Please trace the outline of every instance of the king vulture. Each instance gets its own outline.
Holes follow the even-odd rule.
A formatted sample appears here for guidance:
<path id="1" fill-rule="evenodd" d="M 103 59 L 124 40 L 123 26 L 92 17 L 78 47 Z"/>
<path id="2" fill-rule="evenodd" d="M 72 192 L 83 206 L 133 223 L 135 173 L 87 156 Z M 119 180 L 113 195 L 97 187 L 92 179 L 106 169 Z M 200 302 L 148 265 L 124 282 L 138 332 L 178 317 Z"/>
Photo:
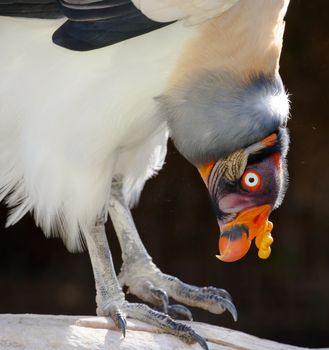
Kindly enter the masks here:
<path id="1" fill-rule="evenodd" d="M 206 350 L 206 341 L 189 326 L 174 320 L 170 315 L 190 316 L 189 310 L 183 305 L 169 305 L 169 296 L 184 305 L 195 306 L 219 314 L 227 309 L 236 320 L 237 314 L 230 296 L 225 290 L 212 287 L 195 287 L 163 273 L 153 263 L 138 235 L 129 209 L 136 204 L 146 180 L 163 167 L 168 137 L 172 139 L 179 152 L 197 168 L 208 189 L 220 230 L 218 260 L 236 261 L 246 254 L 254 237 L 260 258 L 267 258 L 270 253 L 272 224 L 268 220 L 269 215 L 282 201 L 287 183 L 286 156 L 288 145 L 287 121 L 289 110 L 288 98 L 278 72 L 284 25 L 283 19 L 290 0 L 57 0 L 0 0 L 0 197 L 10 209 L 6 226 L 13 224 L 30 212 L 47 237 L 59 234 L 70 251 L 80 251 L 86 246 L 91 259 L 96 287 L 97 314 L 111 317 L 124 336 L 126 328 L 126 317 L 132 317 L 155 325 L 189 343 L 197 342 Z M 112 221 L 121 246 L 123 263 L 119 275 L 115 273 L 104 227 L 109 216 Z M 142 300 L 162 309 L 158 311 L 143 304 L 126 302 L 123 286 Z"/>

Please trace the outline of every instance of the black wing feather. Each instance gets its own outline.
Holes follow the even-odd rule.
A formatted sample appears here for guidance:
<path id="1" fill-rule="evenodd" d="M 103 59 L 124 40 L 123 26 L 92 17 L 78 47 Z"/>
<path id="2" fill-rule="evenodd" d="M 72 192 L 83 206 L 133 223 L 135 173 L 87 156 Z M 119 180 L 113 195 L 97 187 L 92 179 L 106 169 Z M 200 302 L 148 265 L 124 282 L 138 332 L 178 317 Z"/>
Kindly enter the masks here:
<path id="1" fill-rule="evenodd" d="M 53 42 L 60 46 L 73 50 L 80 51 L 87 51 L 111 45 L 149 32 L 169 24 L 167 23 L 154 22 L 141 14 L 138 15 L 124 19 L 117 19 L 113 18 L 108 20 L 82 22 L 67 20 L 53 35 Z"/>
<path id="2" fill-rule="evenodd" d="M 138 10 L 130 0 L 118 0 L 84 1 L 78 4 L 76 0 L 59 0 L 60 5 L 64 14 L 70 19 L 56 31 L 53 36 L 53 41 L 58 45 L 72 50 L 85 51 L 95 49 L 114 44 L 133 37 L 138 36 L 162 27 L 171 23 L 163 23 L 152 21 Z"/>
<path id="3" fill-rule="evenodd" d="M 65 48 L 78 51 L 86 51 L 95 49 L 114 44 L 124 40 L 144 34 L 172 23 L 155 22 L 144 15 L 134 5 L 130 0 L 52 0 L 0 0 L 0 15 L 7 16 L 49 18 L 57 18 L 65 15 L 68 19 L 62 26 L 55 31 L 52 38 L 54 43 Z"/>

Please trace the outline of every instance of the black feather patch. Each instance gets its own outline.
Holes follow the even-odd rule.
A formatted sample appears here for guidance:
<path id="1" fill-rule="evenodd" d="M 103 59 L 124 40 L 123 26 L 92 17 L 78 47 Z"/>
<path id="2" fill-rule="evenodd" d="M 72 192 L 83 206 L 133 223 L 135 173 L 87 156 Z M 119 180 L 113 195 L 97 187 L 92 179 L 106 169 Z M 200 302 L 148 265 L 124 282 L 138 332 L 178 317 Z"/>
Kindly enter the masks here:
<path id="1" fill-rule="evenodd" d="M 167 25 L 167 23 L 163 23 L 155 22 L 149 19 L 141 13 L 133 17 L 126 19 L 110 19 L 106 20 L 81 22 L 68 20 L 53 34 L 53 42 L 60 46 L 73 50 L 80 51 L 86 51 L 95 49 L 114 44 L 149 32 Z"/>
<path id="2" fill-rule="evenodd" d="M 97 2 L 92 2 L 84 1 L 83 4 L 71 3 L 67 1 L 59 0 L 61 6 L 64 14 L 70 19 L 60 27 L 53 35 L 53 42 L 60 46 L 73 50 L 82 51 L 91 50 L 114 44 L 127 39 L 144 34 L 172 23 L 163 23 L 152 21 L 136 8 L 130 0 L 105 0 Z"/>
<path id="3" fill-rule="evenodd" d="M 172 22 L 163 23 L 153 21 L 144 15 L 134 5 L 130 0 L 101 0 L 99 1 L 91 0 L 0 0 L 0 16 L 27 17 L 49 19 L 66 16 L 69 20 L 55 31 L 52 39 L 55 44 L 71 50 L 80 51 L 88 51 L 117 43 L 149 32 L 155 30 L 172 23 Z"/>

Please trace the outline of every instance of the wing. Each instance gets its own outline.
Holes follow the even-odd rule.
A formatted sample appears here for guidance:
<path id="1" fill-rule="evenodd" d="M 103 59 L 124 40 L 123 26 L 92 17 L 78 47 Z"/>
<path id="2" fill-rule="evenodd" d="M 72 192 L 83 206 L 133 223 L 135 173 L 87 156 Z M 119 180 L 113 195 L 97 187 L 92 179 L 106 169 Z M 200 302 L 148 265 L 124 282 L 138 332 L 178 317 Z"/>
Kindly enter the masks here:
<path id="1" fill-rule="evenodd" d="M 142 11 L 142 13 L 153 20 L 161 22 L 171 21 L 183 19 L 189 24 L 196 24 L 213 17 L 218 16 L 229 9 L 236 4 L 240 0 L 162 0 L 132 0 L 136 7 Z"/>
<path id="2" fill-rule="evenodd" d="M 29 17 L 48 19 L 66 16 L 69 19 L 64 24 L 55 31 L 52 38 L 54 43 L 65 48 L 78 51 L 86 51 L 95 49 L 114 44 L 133 37 L 138 36 L 162 27 L 171 23 L 154 21 L 146 16 L 129 0 L 0 0 L 0 16 Z"/>
<path id="3" fill-rule="evenodd" d="M 90 0 L 85 0 L 81 1 L 77 0 L 58 0 L 64 14 L 70 19 L 60 27 L 53 35 L 53 41 L 59 45 L 74 50 L 83 51 L 90 50 L 114 44 L 127 39 L 147 33 L 171 23 L 158 22 L 151 19 L 146 16 L 138 9 L 134 5 L 130 0 L 104 0 L 100 1 Z"/>

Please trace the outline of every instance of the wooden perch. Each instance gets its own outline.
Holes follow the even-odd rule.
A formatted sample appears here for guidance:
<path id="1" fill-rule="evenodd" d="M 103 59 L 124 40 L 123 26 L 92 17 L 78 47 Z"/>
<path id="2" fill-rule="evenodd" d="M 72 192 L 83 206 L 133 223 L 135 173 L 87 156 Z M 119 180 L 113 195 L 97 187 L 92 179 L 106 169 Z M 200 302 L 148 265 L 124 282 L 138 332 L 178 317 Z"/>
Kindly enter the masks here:
<path id="1" fill-rule="evenodd" d="M 27 314 L 23 315 L 4 314 L 0 316 L 0 350 L 16 350 L 20 349 L 29 350 L 98 350 L 104 349 L 109 350 L 113 349 L 132 350 L 169 350 L 180 349 L 192 350 L 201 349 L 198 344 L 187 345 L 175 337 L 161 332 L 154 327 L 135 320 L 128 320 L 127 338 L 123 339 L 111 320 L 99 317 L 37 315 Z M 290 350 L 305 349 L 258 338 L 244 333 L 202 323 L 193 322 L 193 328 L 206 339 L 210 350 Z"/>

